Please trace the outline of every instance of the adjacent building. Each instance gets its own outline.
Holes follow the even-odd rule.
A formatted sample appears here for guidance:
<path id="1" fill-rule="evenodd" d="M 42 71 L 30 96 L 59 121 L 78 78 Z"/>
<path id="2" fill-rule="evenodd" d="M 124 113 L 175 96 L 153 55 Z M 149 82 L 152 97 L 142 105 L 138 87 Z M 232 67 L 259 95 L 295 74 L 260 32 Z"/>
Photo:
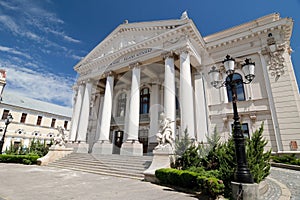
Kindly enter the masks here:
<path id="1" fill-rule="evenodd" d="M 190 138 L 199 142 L 206 142 L 206 137 L 213 133 L 215 127 L 225 141 L 232 133 L 233 113 L 230 92 L 224 87 L 216 90 L 211 84 L 208 73 L 213 66 L 221 70 L 224 79 L 225 71 L 222 62 L 227 54 L 236 59 L 236 76 L 244 76 L 240 67 L 247 57 L 256 63 L 255 78 L 251 84 L 240 85 L 238 91 L 238 108 L 245 137 L 249 137 L 264 122 L 264 136 L 268 141 L 267 147 L 271 148 L 273 152 L 284 152 L 297 151 L 300 140 L 300 106 L 299 91 L 292 65 L 290 41 L 293 27 L 293 20 L 289 18 L 281 18 L 277 12 L 214 34 L 203 37 L 185 11 L 180 19 L 133 23 L 126 21 L 120 25 L 99 44 L 83 59 L 74 68 L 79 76 L 74 86 L 75 98 L 69 140 L 78 152 L 89 152 L 103 154 L 113 154 L 140 155 L 151 152 L 157 144 L 156 137 L 160 123 L 159 118 L 162 112 L 172 121 L 173 138 L 179 138 L 186 129 Z"/>
<path id="2" fill-rule="evenodd" d="M 25 97 L 20 96 L 3 90 L 6 83 L 5 79 L 6 77 L 5 72 L 2 69 L 0 79 L 0 88 L 3 93 L 1 93 L 0 112 L 1 116 L 0 127 L 0 137 L 1 139 L 4 132 L 5 126 L 5 120 L 10 112 L 13 118 L 13 120 L 8 126 L 4 143 L 2 151 L 9 149 L 10 145 L 21 146 L 25 148 L 28 147 L 33 139 L 39 140 L 43 143 L 44 142 L 49 145 L 54 138 L 57 137 L 58 132 L 57 127 L 61 126 L 60 127 L 64 128 L 66 135 L 69 135 L 70 122 L 71 122 L 72 109 L 41 101 Z"/>

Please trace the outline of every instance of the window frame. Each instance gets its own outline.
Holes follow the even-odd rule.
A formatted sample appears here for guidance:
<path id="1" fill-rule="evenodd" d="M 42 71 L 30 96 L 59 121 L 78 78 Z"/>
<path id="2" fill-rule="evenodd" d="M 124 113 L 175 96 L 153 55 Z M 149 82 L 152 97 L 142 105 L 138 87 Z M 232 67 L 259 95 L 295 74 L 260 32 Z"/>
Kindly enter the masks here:
<path id="1" fill-rule="evenodd" d="M 7 119 L 8 113 L 9 115 L 10 110 L 8 110 L 4 109 L 3 112 L 2 116 L 2 120 L 3 120 Z"/>
<path id="2" fill-rule="evenodd" d="M 56 119 L 54 118 L 52 118 L 50 127 L 53 128 L 55 128 Z"/>
<path id="3" fill-rule="evenodd" d="M 25 124 L 26 123 L 27 113 L 22 113 L 21 117 L 20 122 L 21 123 Z"/>
<path id="4" fill-rule="evenodd" d="M 42 122 L 42 118 L 44 118 L 42 116 L 38 116 L 37 119 L 36 125 L 39 126 L 41 126 Z"/>
<path id="5" fill-rule="evenodd" d="M 140 114 L 149 114 L 150 104 L 150 88 L 146 87 L 144 88 L 142 88 L 140 92 Z M 145 90 L 148 90 L 147 93 L 144 93 Z"/>
<path id="6" fill-rule="evenodd" d="M 116 117 L 125 117 L 126 111 L 127 96 L 126 92 L 123 92 L 119 94 L 118 97 L 117 102 Z M 123 110 L 123 115 L 122 112 L 122 108 Z"/>
<path id="7" fill-rule="evenodd" d="M 236 89 L 237 97 L 237 101 L 245 101 L 246 99 L 245 94 L 245 90 L 244 86 L 243 79 L 242 75 L 238 73 L 234 73 L 232 76 L 232 80 L 230 81 L 236 81 Z M 226 87 L 228 102 L 232 102 L 232 89 L 228 84 Z M 226 78 L 226 82 L 229 82 L 230 77 L 228 75 Z"/>

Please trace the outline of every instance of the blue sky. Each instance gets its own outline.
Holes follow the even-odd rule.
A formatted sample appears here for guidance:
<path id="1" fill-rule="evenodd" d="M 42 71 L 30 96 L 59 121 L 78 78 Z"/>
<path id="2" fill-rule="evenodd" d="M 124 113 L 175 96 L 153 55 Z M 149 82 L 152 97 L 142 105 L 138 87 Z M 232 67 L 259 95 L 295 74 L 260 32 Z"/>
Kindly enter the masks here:
<path id="1" fill-rule="evenodd" d="M 253 0 L 249 1 L 233 0 L 222 1 L 176 0 L 117 0 L 43 0 L 0 0 L 0 68 L 4 68 L 7 72 L 7 84 L 5 90 L 21 95 L 66 106 L 72 106 L 72 86 L 76 79 L 76 74 L 72 67 L 77 63 L 112 31 L 126 19 L 130 22 L 135 22 L 174 19 L 179 19 L 183 11 L 187 11 L 189 16 L 197 26 L 202 36 L 208 35 L 258 18 L 276 12 L 282 17 L 290 17 L 294 19 L 294 25 L 291 46 L 293 50 L 292 59 L 298 83 L 300 79 L 300 0 Z"/>

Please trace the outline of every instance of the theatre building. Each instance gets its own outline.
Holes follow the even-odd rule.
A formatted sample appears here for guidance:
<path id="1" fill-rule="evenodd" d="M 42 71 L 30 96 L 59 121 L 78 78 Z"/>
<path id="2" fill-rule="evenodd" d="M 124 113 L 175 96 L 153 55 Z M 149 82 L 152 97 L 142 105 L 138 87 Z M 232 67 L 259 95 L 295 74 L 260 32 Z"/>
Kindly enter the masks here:
<path id="1" fill-rule="evenodd" d="M 74 88 L 75 95 L 72 120 L 69 139 L 76 152 L 91 152 L 95 154 L 109 154 L 136 155 L 151 154 L 157 143 L 156 137 L 160 124 L 160 116 L 162 112 L 171 121 L 172 137 L 178 139 L 186 130 L 190 138 L 198 142 L 206 142 L 208 137 L 213 133 L 215 128 L 223 140 L 227 140 L 231 136 L 233 120 L 232 97 L 230 88 L 222 87 L 218 89 L 212 86 L 209 73 L 213 69 L 220 71 L 220 84 L 226 77 L 223 61 L 228 54 L 235 59 L 235 78 L 241 78 L 247 83 L 241 68 L 247 58 L 255 63 L 255 77 L 250 84 L 238 83 L 237 88 L 237 104 L 240 120 L 245 137 L 251 137 L 252 133 L 264 123 L 264 136 L 268 141 L 267 147 L 274 152 L 297 152 L 300 141 L 300 108 L 299 91 L 295 76 L 291 59 L 292 52 L 290 42 L 294 21 L 290 18 L 282 18 L 277 14 L 271 14 L 217 33 L 203 37 L 185 11 L 180 19 L 132 23 L 126 21 L 120 25 L 78 63 L 74 68 L 79 75 Z"/>

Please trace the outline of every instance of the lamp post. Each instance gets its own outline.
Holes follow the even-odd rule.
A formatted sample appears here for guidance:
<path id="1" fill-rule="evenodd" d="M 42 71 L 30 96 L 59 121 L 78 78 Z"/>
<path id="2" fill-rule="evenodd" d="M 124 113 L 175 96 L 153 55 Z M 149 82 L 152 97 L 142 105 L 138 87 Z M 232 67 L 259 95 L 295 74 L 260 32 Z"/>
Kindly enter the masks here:
<path id="1" fill-rule="evenodd" d="M 230 90 L 232 95 L 232 99 L 234 126 L 233 138 L 235 143 L 235 149 L 237 165 L 237 168 L 234 175 L 234 181 L 241 183 L 254 183 L 253 178 L 247 165 L 247 161 L 245 149 L 245 139 L 241 129 L 241 125 L 239 119 L 240 119 L 237 108 L 237 86 L 241 84 L 247 84 L 251 83 L 255 76 L 254 71 L 255 67 L 255 63 L 250 60 L 251 59 L 246 59 L 244 64 L 242 64 L 242 69 L 246 78 L 248 82 L 244 82 L 240 75 L 235 72 L 234 65 L 235 67 L 235 61 L 231 56 L 227 55 L 223 62 L 226 72 L 227 76 L 224 82 L 219 80 L 220 75 L 220 71 L 213 67 L 208 74 L 210 75 L 212 81 L 211 84 L 216 88 L 225 87 Z"/>
<path id="2" fill-rule="evenodd" d="M 10 112 L 7 116 L 7 118 L 5 120 L 5 127 L 3 135 L 1 140 L 0 141 L 0 154 L 2 154 L 3 144 L 4 144 L 5 134 L 6 134 L 8 125 L 12 122 L 13 118 Z"/>

